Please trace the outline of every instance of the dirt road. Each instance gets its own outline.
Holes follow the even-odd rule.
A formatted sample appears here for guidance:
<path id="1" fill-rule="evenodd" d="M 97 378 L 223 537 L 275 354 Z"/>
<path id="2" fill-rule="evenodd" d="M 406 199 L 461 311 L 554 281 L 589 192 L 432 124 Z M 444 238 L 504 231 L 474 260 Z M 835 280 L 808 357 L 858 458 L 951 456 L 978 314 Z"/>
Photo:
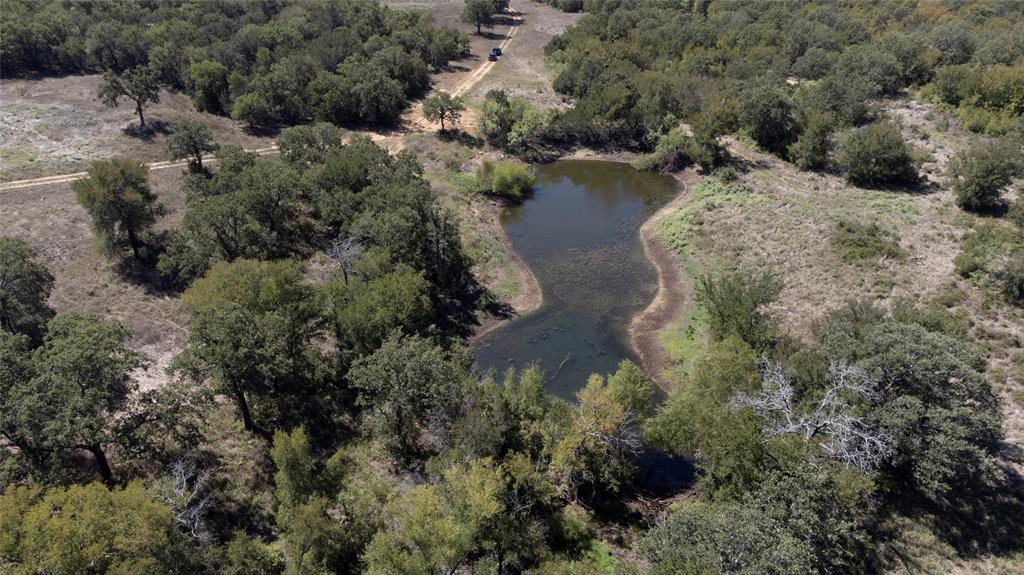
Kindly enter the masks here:
<path id="1" fill-rule="evenodd" d="M 87 177 L 87 172 L 76 172 L 0 183 L 0 192 L 16 190 L 51 184 L 66 183 Z M 483 78 L 497 63 L 485 59 L 455 86 L 451 93 L 454 98 L 465 94 Z M 416 102 L 402 118 L 402 125 L 406 127 L 405 134 L 433 129 L 434 125 L 423 116 L 422 102 Z M 390 145 L 395 136 L 370 132 L 369 137 L 393 152 L 399 151 L 402 146 L 399 140 L 395 146 Z M 146 164 L 147 168 L 152 171 L 185 167 L 188 161 L 159 161 Z M 503 51 L 507 49 L 521 21 L 521 17 L 517 15 L 510 17 L 515 24 L 511 25 L 505 37 L 499 45 Z M 268 147 L 247 150 L 260 155 L 276 154 L 278 146 L 274 143 Z M 203 163 L 215 162 L 213 155 L 206 155 Z"/>

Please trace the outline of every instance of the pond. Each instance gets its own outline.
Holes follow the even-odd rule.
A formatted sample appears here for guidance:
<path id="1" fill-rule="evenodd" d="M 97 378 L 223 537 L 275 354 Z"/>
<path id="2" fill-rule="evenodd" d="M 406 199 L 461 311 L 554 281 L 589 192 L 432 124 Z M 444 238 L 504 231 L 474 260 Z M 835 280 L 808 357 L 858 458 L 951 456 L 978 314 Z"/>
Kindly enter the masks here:
<path id="1" fill-rule="evenodd" d="M 512 244 L 536 276 L 543 293 L 543 304 L 536 312 L 518 317 L 477 341 L 476 358 L 482 370 L 493 367 L 501 372 L 510 367 L 521 369 L 536 361 L 548 377 L 547 391 L 569 400 L 591 373 L 611 374 L 622 359 L 637 360 L 630 344 L 628 329 L 633 317 L 652 301 L 657 291 L 657 272 L 646 258 L 639 236 L 639 226 L 676 194 L 676 181 L 669 177 L 638 171 L 624 163 L 584 160 L 565 160 L 537 167 L 535 193 L 521 204 L 505 209 L 500 220 Z"/>

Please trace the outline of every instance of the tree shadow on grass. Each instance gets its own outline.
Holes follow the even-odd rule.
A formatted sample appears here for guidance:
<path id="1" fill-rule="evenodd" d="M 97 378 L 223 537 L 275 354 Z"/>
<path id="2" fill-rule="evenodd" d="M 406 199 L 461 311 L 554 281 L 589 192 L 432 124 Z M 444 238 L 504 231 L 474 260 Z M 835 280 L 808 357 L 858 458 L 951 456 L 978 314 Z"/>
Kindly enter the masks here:
<path id="1" fill-rule="evenodd" d="M 471 148 L 478 148 L 482 147 L 484 143 L 482 139 L 462 130 L 454 129 L 448 129 L 438 132 L 439 139 L 446 142 L 455 142 Z"/>
<path id="2" fill-rule="evenodd" d="M 149 141 L 157 135 L 167 135 L 173 132 L 173 126 L 168 122 L 161 120 L 150 120 L 144 127 L 134 122 L 121 130 L 128 137 Z"/>

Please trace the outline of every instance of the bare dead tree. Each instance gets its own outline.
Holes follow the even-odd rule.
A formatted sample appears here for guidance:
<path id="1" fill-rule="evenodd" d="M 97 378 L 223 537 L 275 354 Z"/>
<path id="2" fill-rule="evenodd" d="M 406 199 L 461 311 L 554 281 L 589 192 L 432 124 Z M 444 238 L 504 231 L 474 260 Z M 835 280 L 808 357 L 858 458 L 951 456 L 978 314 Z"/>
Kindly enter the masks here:
<path id="1" fill-rule="evenodd" d="M 809 413 L 798 413 L 795 405 L 793 384 L 779 363 L 766 361 L 762 369 L 762 390 L 756 395 L 737 394 L 730 403 L 733 409 L 750 408 L 764 420 L 763 434 L 767 437 L 796 435 L 809 442 L 817 441 L 823 456 L 866 474 L 894 455 L 892 435 L 874 429 L 860 417 L 853 415 L 851 402 L 862 401 L 873 403 L 878 401 L 877 384 L 863 370 L 842 362 L 830 362 L 827 372 L 829 386 Z"/>
<path id="2" fill-rule="evenodd" d="M 175 460 L 164 472 L 154 489 L 157 499 L 167 504 L 171 509 L 176 523 L 197 541 L 202 544 L 208 543 L 211 538 L 204 521 L 204 516 L 211 504 L 211 496 L 208 489 L 213 473 L 211 469 L 201 469 L 193 459 L 188 457 Z"/>
<path id="3" fill-rule="evenodd" d="M 358 260 L 366 250 L 365 246 L 355 235 L 350 235 L 343 238 L 338 238 L 333 240 L 330 247 L 326 250 L 326 255 L 337 264 L 343 275 L 346 286 L 349 281 L 349 274 Z"/>

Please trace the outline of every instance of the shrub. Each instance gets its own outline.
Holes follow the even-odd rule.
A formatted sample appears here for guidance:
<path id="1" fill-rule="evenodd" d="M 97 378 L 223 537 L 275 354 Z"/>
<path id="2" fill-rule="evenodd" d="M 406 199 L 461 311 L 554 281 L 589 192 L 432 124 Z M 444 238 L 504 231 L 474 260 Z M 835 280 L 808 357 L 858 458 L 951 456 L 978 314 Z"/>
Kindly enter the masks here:
<path id="1" fill-rule="evenodd" d="M 1007 218 L 1019 228 L 1024 229 L 1024 199 L 1018 198 L 1010 207 L 1007 213 Z"/>
<path id="2" fill-rule="evenodd" d="M 978 142 L 957 154 L 950 165 L 950 179 L 959 206 L 966 210 L 977 211 L 987 211 L 1001 206 L 1004 189 L 1011 183 L 1015 167 L 1015 160 L 1005 145 L 998 143 L 988 143 Z"/>
<path id="3" fill-rule="evenodd" d="M 1001 273 L 1006 256 L 1024 249 L 1024 240 L 1021 236 L 1020 232 L 994 221 L 987 221 L 977 226 L 974 233 L 966 239 L 961 250 L 954 260 L 957 273 L 964 277 L 969 277 L 973 274 L 980 273 L 997 275 Z"/>
<path id="4" fill-rule="evenodd" d="M 233 119 L 242 121 L 251 129 L 267 126 L 274 121 L 274 116 L 269 104 L 263 96 L 255 93 L 248 93 L 236 99 L 232 108 L 231 115 Z"/>
<path id="5" fill-rule="evenodd" d="M 802 170 L 818 170 L 827 167 L 829 159 L 830 145 L 830 138 L 832 130 L 832 121 L 829 115 L 812 112 L 807 114 L 799 137 L 788 149 L 788 156 L 793 163 Z"/>
<path id="6" fill-rule="evenodd" d="M 1024 253 L 1018 253 L 1016 256 L 1012 257 L 1006 265 L 1003 275 L 1003 292 L 1009 301 L 1015 304 L 1024 304 Z"/>
<path id="7" fill-rule="evenodd" d="M 841 221 L 831 239 L 832 244 L 845 262 L 856 262 L 876 258 L 903 259 L 906 255 L 905 251 L 899 245 L 897 237 L 891 232 L 884 230 L 874 223 L 865 225 L 857 222 Z"/>
<path id="8" fill-rule="evenodd" d="M 909 147 L 904 141 L 897 127 L 890 122 L 879 122 L 854 131 L 847 137 L 840 147 L 839 162 L 845 171 L 846 179 L 854 185 L 870 187 L 892 184 L 906 184 L 916 182 L 918 176 Z"/>
<path id="9" fill-rule="evenodd" d="M 779 155 L 785 154 L 787 147 L 796 139 L 797 127 L 793 117 L 792 106 L 787 98 L 780 91 L 769 87 L 761 87 L 750 90 L 744 97 L 741 104 L 741 122 L 747 129 L 756 143 L 763 148 Z"/>
<path id="10" fill-rule="evenodd" d="M 477 186 L 480 191 L 514 200 L 520 200 L 526 195 L 530 193 L 535 182 L 535 178 L 529 171 L 526 166 L 518 162 L 507 160 L 494 161 L 485 159 L 477 170 Z"/>
<path id="11" fill-rule="evenodd" d="M 765 272 L 757 273 L 738 271 L 715 276 L 705 275 L 698 280 L 696 287 L 697 299 L 708 314 L 708 323 L 711 334 L 716 340 L 722 340 L 730 336 L 738 336 L 756 350 L 766 350 L 776 338 L 777 328 L 771 317 L 761 311 L 762 307 L 774 301 L 782 290 L 783 284 L 775 275 Z"/>

